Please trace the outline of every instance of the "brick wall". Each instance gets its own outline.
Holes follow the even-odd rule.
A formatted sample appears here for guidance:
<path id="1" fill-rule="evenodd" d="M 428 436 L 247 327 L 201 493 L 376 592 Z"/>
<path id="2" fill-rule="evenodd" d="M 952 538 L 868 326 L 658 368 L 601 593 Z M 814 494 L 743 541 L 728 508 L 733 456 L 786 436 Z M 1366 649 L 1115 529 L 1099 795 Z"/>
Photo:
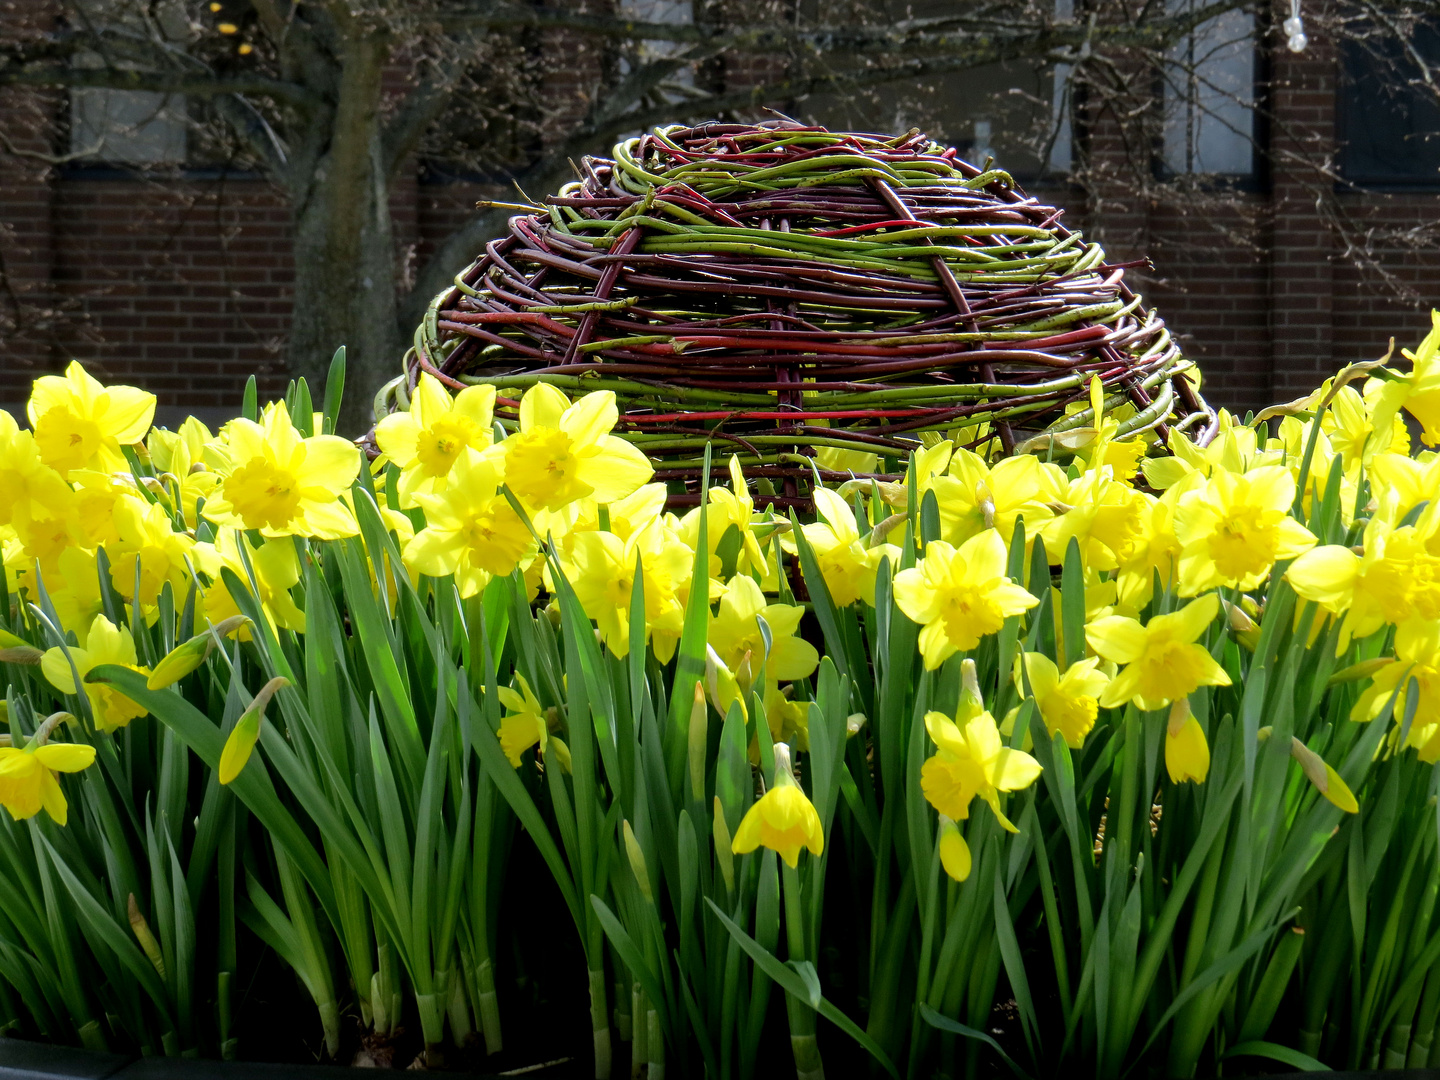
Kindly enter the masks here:
<path id="1" fill-rule="evenodd" d="M 1301 168 L 1286 171 L 1291 151 L 1322 157 L 1333 149 L 1335 59 L 1318 41 L 1302 57 L 1276 52 L 1273 147 L 1280 152 L 1267 190 L 1244 196 L 1223 215 L 1172 205 L 1147 205 L 1128 181 L 1115 134 L 1096 123 L 1088 147 L 1101 178 L 1087 204 L 1064 192 L 1041 195 L 1075 202 L 1069 222 L 1102 239 L 1117 257 L 1146 251 L 1155 261 L 1155 272 L 1134 277 L 1205 371 L 1212 400 L 1243 410 L 1299 395 L 1344 362 L 1379 356 L 1392 336 L 1411 344 L 1426 330 L 1430 305 L 1440 306 L 1440 256 L 1436 236 L 1440 194 L 1340 193 Z M 77 356 L 110 377 L 154 389 L 165 407 L 219 414 L 234 410 L 249 374 L 259 375 L 263 394 L 280 393 L 290 288 L 289 213 L 279 192 L 259 179 L 188 179 L 166 184 L 76 171 L 0 151 L 0 251 L 5 279 L 0 295 L 0 405 L 23 400 L 30 379 Z M 472 212 L 476 198 L 504 196 L 493 184 L 420 182 L 418 170 L 394 189 L 398 262 L 412 269 Z M 44 156 L 64 150 L 53 143 L 62 97 L 0 90 L 0 127 L 14 148 Z M 1371 233 L 1379 261 L 1357 270 L 1332 222 L 1339 217 Z M 574 72 L 557 87 L 569 110 L 579 110 L 583 80 Z"/>

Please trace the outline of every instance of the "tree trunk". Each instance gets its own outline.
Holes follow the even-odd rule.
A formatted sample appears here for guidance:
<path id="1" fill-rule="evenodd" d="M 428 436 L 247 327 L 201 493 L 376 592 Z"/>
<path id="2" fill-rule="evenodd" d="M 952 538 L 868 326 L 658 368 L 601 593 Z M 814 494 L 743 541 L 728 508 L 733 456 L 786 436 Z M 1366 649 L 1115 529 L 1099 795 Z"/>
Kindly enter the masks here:
<path id="1" fill-rule="evenodd" d="M 323 400 L 324 383 L 333 352 L 343 344 L 347 350 L 347 377 L 339 434 L 359 437 L 371 426 L 373 398 L 382 383 L 399 372 L 403 346 L 397 320 L 396 257 L 389 204 L 388 179 L 382 158 L 379 113 L 382 68 L 388 51 L 383 38 L 365 35 L 346 42 L 329 147 L 294 200 L 295 295 L 289 346 L 291 375 L 306 377 L 317 409 Z"/>

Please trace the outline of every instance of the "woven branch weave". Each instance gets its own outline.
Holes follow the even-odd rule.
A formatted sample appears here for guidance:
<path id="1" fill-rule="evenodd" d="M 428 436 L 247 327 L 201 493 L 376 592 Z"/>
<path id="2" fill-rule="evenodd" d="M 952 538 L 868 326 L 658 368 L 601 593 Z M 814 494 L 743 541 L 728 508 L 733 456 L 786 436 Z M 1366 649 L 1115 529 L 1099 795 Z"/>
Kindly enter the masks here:
<path id="1" fill-rule="evenodd" d="M 817 447 L 879 456 L 822 455 L 830 460 L 867 461 L 885 477 L 923 432 L 958 433 L 962 444 L 1002 447 L 1091 424 L 1086 391 L 1092 375 L 1101 376 L 1110 410 L 1129 403 L 1121 433 L 1184 428 L 1204 442 L 1215 418 L 1182 372 L 1189 367 L 1155 311 L 1145 309 L 1101 248 L 1059 224 L 1061 211 L 1025 196 L 1002 171 L 981 171 L 917 132 L 898 137 L 843 133 L 778 121 L 665 128 L 616 146 L 614 159 L 585 158 L 581 178 L 523 215 L 433 302 L 406 357 L 405 374 L 382 391 L 376 413 L 405 406 L 422 370 L 454 389 L 487 381 L 497 387 L 497 420 L 513 428 L 522 391 L 542 379 L 572 393 L 608 388 L 618 395 L 621 433 L 653 458 L 659 479 L 697 479 L 706 440 L 738 454 L 750 475 L 782 478 L 788 495 L 817 469 Z"/>

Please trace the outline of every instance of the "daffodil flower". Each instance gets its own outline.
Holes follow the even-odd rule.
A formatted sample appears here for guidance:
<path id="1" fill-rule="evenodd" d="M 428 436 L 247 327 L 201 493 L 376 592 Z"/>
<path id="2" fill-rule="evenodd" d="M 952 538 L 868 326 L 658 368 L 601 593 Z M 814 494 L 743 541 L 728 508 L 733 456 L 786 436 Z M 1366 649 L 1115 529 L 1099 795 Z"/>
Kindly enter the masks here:
<path id="1" fill-rule="evenodd" d="M 1028 754 L 1004 745 L 993 716 L 983 709 L 967 719 L 963 728 L 941 712 L 928 712 L 924 718 L 927 732 L 936 746 L 936 753 L 927 759 L 921 769 L 921 786 L 927 801 L 941 813 L 953 820 L 968 819 L 970 802 L 978 796 L 988 804 L 999 822 L 1008 832 L 1018 831 L 1000 809 L 1000 792 L 1011 792 L 1028 787 L 1041 773 L 1041 764 Z"/>
<path id="2" fill-rule="evenodd" d="M 59 826 L 67 825 L 68 803 L 55 775 L 59 772 L 75 773 L 89 767 L 95 759 L 95 747 L 82 744 L 47 743 L 40 745 L 33 741 L 25 747 L 0 746 L 0 802 L 16 821 L 33 817 L 42 807 Z"/>
<path id="3" fill-rule="evenodd" d="M 1219 613 L 1219 597 L 1210 592 L 1172 613 L 1153 617 L 1146 625 L 1125 616 L 1110 616 L 1091 623 L 1086 629 L 1087 643 L 1101 658 L 1126 665 L 1102 692 L 1098 704 L 1103 707 L 1119 707 L 1132 700 L 1141 710 L 1158 710 L 1204 685 L 1221 686 L 1230 685 L 1231 680 L 1203 645 L 1195 643 Z"/>
<path id="4" fill-rule="evenodd" d="M 808 848 L 815 857 L 823 854 L 824 838 L 818 812 L 794 777 L 791 767 L 789 746 L 783 743 L 774 745 L 775 784 L 750 807 L 735 833 L 731 848 L 734 854 L 747 854 L 762 846 L 777 852 L 789 867 L 796 868 L 801 848 Z"/>
<path id="5" fill-rule="evenodd" d="M 1351 721 L 1367 722 L 1377 718 L 1394 697 L 1393 715 L 1398 719 L 1413 709 L 1414 715 L 1405 745 L 1416 749 L 1421 760 L 1430 765 L 1440 760 L 1440 624 L 1432 620 L 1412 620 L 1400 626 L 1395 633 L 1395 659 L 1374 673 L 1372 684 L 1357 700 L 1350 713 Z M 1417 700 L 1409 700 L 1413 687 Z"/>
<path id="6" fill-rule="evenodd" d="M 1181 545 L 1177 582 L 1182 596 L 1192 596 L 1221 585 L 1246 591 L 1257 587 L 1277 560 L 1292 559 L 1315 545 L 1316 537 L 1290 515 L 1296 492 L 1295 481 L 1288 470 L 1280 466 L 1265 466 L 1240 475 L 1217 468 L 1204 486 L 1188 493 L 1175 507 L 1174 532 Z"/>
<path id="7" fill-rule="evenodd" d="M 604 391 L 590 393 L 572 405 L 562 392 L 545 383 L 537 383 L 522 396 L 519 413 L 520 431 L 497 446 L 504 456 L 504 482 L 530 510 L 556 512 L 578 499 L 590 497 L 603 504 L 626 497 L 650 479 L 654 469 L 639 449 L 610 433 L 619 417 L 614 392 Z"/>
<path id="8" fill-rule="evenodd" d="M 257 547 L 252 547 L 242 530 L 225 529 L 218 533 L 213 544 L 198 543 L 193 551 L 196 568 L 206 574 L 213 582 L 204 592 L 202 599 L 205 621 L 218 625 L 241 613 L 220 572 L 222 568 L 228 568 L 243 582 L 250 582 L 239 547 L 244 543 L 259 593 L 262 611 L 272 628 L 282 627 L 302 634 L 305 629 L 305 618 L 290 592 L 300 581 L 300 566 L 294 543 L 288 538 L 266 539 Z M 251 640 L 251 628 L 247 625 L 239 630 L 240 641 Z"/>
<path id="9" fill-rule="evenodd" d="M 933 479 L 940 521 L 942 538 L 954 545 L 992 528 L 1004 539 L 1013 536 L 1017 518 L 1024 518 L 1028 532 L 1033 533 L 1041 523 L 1053 516 L 1045 497 L 1050 482 L 1040 460 L 1030 453 L 1002 459 L 992 467 L 976 454 L 964 448 L 956 448 L 951 456 L 947 474 Z"/>
<path id="10" fill-rule="evenodd" d="M 1111 680 L 1105 672 L 1098 670 L 1099 657 L 1086 657 L 1069 666 L 1062 675 L 1054 661 L 1043 653 L 1027 652 L 1022 655 L 1025 673 L 1042 719 L 1051 735 L 1060 733 L 1070 747 L 1078 749 L 1094 725 L 1098 712 L 1097 698 Z"/>
<path id="11" fill-rule="evenodd" d="M 480 385 L 465 388 L 453 397 L 432 375 L 422 372 L 407 411 L 397 411 L 382 418 L 376 425 L 375 438 L 380 451 L 401 469 L 398 487 L 400 507 L 407 509 L 415 505 L 415 496 L 443 490 L 452 467 L 465 449 L 484 451 L 493 441 L 493 409 L 496 393 L 493 385 Z"/>
<path id="12" fill-rule="evenodd" d="M 125 726 L 133 719 L 147 715 L 148 710 L 107 684 L 83 682 L 91 668 L 112 663 L 148 676 L 148 668 L 138 665 L 135 644 L 128 629 L 114 626 L 104 615 L 96 615 L 88 630 L 85 647 L 71 646 L 67 650 L 57 647 L 47 650 L 41 662 L 41 670 L 48 682 L 63 693 L 74 695 L 81 691 L 74 678 L 77 671 L 91 706 L 96 726 L 103 731 L 109 732 Z"/>
<path id="13" fill-rule="evenodd" d="M 818 666 L 819 654 L 813 645 L 796 635 L 805 609 L 797 605 L 769 604 L 755 580 L 740 574 L 730 582 L 710 623 L 708 641 L 725 664 L 736 670 L 747 653 L 757 660 L 764 654 L 766 675 L 771 682 L 791 681 L 809 676 Z M 771 644 L 767 655 L 757 616 L 764 619 L 770 631 Z"/>
<path id="14" fill-rule="evenodd" d="M 510 711 L 502 718 L 499 730 L 499 743 L 512 767 L 520 768 L 523 753 L 537 744 L 541 753 L 545 752 L 548 733 L 548 724 L 545 712 L 524 676 L 516 672 L 519 691 L 503 686 L 496 688 L 503 706 Z"/>
<path id="15" fill-rule="evenodd" d="M 0 525 L 9 525 L 16 516 L 27 517 L 54 513 L 53 508 L 69 501 L 72 493 L 59 472 L 43 462 L 32 432 L 21 429 L 9 412 L 0 409 Z"/>
<path id="16" fill-rule="evenodd" d="M 652 641 L 657 658 L 666 663 L 673 654 L 684 624 L 684 607 L 693 565 L 693 553 L 656 518 L 625 540 L 610 532 L 589 532 L 573 534 L 567 575 L 586 614 L 595 620 L 602 640 L 617 657 L 627 657 L 630 644 L 630 610 L 638 560 L 643 572 L 647 640 Z"/>
<path id="17" fill-rule="evenodd" d="M 462 598 L 475 595 L 495 576 L 506 576 L 535 556 L 536 546 L 532 533 L 500 491 L 502 463 L 493 456 L 483 456 L 468 448 L 457 460 L 443 493 L 416 496 L 429 523 L 404 547 L 403 558 L 408 568 L 434 578 L 454 574 Z"/>
<path id="18" fill-rule="evenodd" d="M 170 517 L 159 503 L 148 503 L 138 497 L 128 496 L 115 503 L 115 524 L 120 538 L 106 550 L 111 562 L 111 580 L 116 592 L 129 603 L 138 603 L 143 610 L 153 609 L 165 584 L 170 583 L 175 598 L 183 598 L 189 590 L 192 580 L 187 558 L 196 542 L 188 534 L 175 531 Z"/>
<path id="19" fill-rule="evenodd" d="M 882 560 L 888 556 L 893 566 L 899 563 L 900 549 L 893 544 L 883 543 L 871 547 L 861 540 L 852 507 L 836 492 L 817 486 L 811 491 L 821 520 L 802 526 L 803 535 L 811 547 L 833 602 L 842 608 L 858 601 L 874 603 L 876 577 Z"/>
<path id="20" fill-rule="evenodd" d="M 1372 423 L 1377 430 L 1385 430 L 1398 409 L 1402 407 L 1418 420 L 1422 428 L 1421 438 L 1425 445 L 1432 447 L 1440 443 L 1440 311 L 1432 311 L 1432 330 L 1415 350 L 1402 350 L 1402 355 L 1412 362 L 1412 371 L 1387 380 L 1378 392 L 1372 414 Z"/>
<path id="21" fill-rule="evenodd" d="M 107 471 L 124 471 L 128 467 L 120 447 L 140 443 L 152 424 L 156 401 L 155 395 L 125 385 L 106 388 L 87 373 L 77 361 L 71 361 L 63 376 L 43 376 L 34 382 L 27 413 L 42 460 L 66 477 L 71 470 L 92 467 Z"/>
<path id="22" fill-rule="evenodd" d="M 1036 597 L 1006 577 L 1007 554 L 1004 542 L 993 529 L 966 540 L 958 549 L 943 541 L 930 542 L 920 563 L 895 575 L 894 597 L 903 614 L 922 626 L 918 640 L 926 668 L 932 670 L 956 652 L 972 650 L 982 638 L 1000 630 L 1008 617 L 1020 614 L 1039 603 Z"/>
<path id="23" fill-rule="evenodd" d="M 693 550 L 698 546 L 700 517 L 703 511 L 706 517 L 709 553 L 712 557 L 730 529 L 734 528 L 739 535 L 740 546 L 735 558 L 735 574 L 767 573 L 768 563 L 759 539 L 754 532 L 754 505 L 737 456 L 731 455 L 729 466 L 732 490 L 714 486 L 709 490 L 705 506 L 695 508 L 682 518 L 678 532 L 682 540 Z"/>
<path id="24" fill-rule="evenodd" d="M 1378 514 L 1366 525 L 1361 555 L 1344 545 L 1321 545 L 1301 554 L 1288 568 L 1285 577 L 1301 598 L 1315 602 L 1324 610 L 1342 618 L 1337 650 L 1343 651 L 1354 637 L 1365 638 L 1388 623 L 1397 625 L 1416 618 L 1430 621 L 1440 616 L 1440 558 L 1429 550 L 1440 515 L 1432 512 L 1439 504 L 1432 503 L 1414 526 L 1393 527 Z"/>
<path id="25" fill-rule="evenodd" d="M 201 499 L 209 500 L 222 477 L 207 465 L 205 458 L 206 449 L 214 442 L 214 436 L 202 422 L 189 416 L 174 433 L 157 427 L 146 438 L 152 464 L 163 480 L 167 478 L 167 491 L 171 484 L 178 488 L 179 508 L 191 529 L 197 524 L 197 507 Z"/>
<path id="26" fill-rule="evenodd" d="M 340 496 L 348 492 L 358 473 L 360 461 L 359 449 L 346 439 L 325 435 L 303 438 L 292 423 L 283 401 L 266 411 L 261 424 L 239 417 L 226 425 L 229 453 L 234 466 L 205 506 L 205 516 L 218 525 L 257 530 L 267 537 L 298 535 L 332 540 L 354 535 L 359 531 L 353 514 Z"/>

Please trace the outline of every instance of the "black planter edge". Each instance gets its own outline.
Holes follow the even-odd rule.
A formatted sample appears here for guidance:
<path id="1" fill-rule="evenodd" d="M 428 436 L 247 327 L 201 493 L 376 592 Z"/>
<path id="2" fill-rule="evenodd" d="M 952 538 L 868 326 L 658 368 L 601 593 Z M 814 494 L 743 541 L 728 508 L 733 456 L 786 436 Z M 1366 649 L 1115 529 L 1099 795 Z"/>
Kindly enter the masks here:
<path id="1" fill-rule="evenodd" d="M 377 1069 L 333 1065 L 222 1061 L 211 1059 L 154 1057 L 143 1058 L 48 1044 L 9 1037 L 0 1037 L 0 1080 L 375 1080 Z M 439 1073 L 469 1080 L 500 1080 L 516 1076 L 531 1080 L 578 1080 L 582 1073 L 574 1062 L 557 1063 L 499 1073 Z"/>

